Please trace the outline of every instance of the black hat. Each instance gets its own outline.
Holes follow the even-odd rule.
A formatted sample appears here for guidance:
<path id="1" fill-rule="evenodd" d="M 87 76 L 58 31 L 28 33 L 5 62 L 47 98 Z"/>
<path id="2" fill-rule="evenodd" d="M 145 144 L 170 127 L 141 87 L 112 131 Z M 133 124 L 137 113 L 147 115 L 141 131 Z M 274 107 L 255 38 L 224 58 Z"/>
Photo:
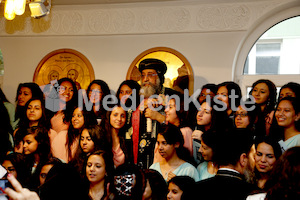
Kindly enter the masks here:
<path id="1" fill-rule="evenodd" d="M 167 69 L 167 65 L 162 61 L 158 59 L 150 58 L 149 58 L 141 61 L 139 65 L 139 71 L 142 73 L 143 70 L 146 69 L 152 69 L 156 70 L 157 73 L 161 81 L 161 84 L 163 84 L 164 80 L 164 74 L 166 73 Z"/>

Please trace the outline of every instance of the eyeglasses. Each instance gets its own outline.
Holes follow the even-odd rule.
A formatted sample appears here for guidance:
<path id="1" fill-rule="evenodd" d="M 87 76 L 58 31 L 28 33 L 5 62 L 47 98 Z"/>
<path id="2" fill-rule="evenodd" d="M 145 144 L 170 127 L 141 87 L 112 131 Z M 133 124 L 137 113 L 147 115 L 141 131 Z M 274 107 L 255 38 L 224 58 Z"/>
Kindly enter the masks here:
<path id="1" fill-rule="evenodd" d="M 249 115 L 246 113 L 235 113 L 234 116 L 236 117 L 240 116 L 241 118 L 246 117 Z"/>
<path id="2" fill-rule="evenodd" d="M 98 90 L 91 90 L 90 89 L 89 94 L 95 93 L 93 94 L 99 94 L 97 95 L 104 93 L 102 91 Z"/>
<path id="3" fill-rule="evenodd" d="M 155 73 L 149 73 L 147 74 L 142 74 L 141 76 L 143 80 L 145 77 L 153 78 L 152 77 L 159 75 Z"/>

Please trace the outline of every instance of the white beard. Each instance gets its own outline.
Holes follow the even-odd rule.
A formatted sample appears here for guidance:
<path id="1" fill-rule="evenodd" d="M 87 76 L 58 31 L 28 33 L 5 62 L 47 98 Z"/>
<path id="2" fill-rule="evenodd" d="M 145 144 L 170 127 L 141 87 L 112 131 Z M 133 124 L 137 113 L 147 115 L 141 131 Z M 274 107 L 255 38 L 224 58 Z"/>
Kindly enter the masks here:
<path id="1" fill-rule="evenodd" d="M 141 88 L 139 94 L 144 96 L 145 100 L 146 99 L 153 95 L 157 93 L 160 87 L 160 79 L 157 79 L 155 85 L 149 82 L 145 83 L 143 83 Z M 148 85 L 146 87 L 146 84 L 150 84 Z"/>

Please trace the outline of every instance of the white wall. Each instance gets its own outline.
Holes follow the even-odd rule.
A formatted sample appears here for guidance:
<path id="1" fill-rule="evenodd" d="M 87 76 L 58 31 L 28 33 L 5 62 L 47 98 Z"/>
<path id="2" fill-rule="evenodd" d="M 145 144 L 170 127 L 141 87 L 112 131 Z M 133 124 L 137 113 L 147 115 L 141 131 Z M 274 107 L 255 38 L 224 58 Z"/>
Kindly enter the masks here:
<path id="1" fill-rule="evenodd" d="M 2 88 L 9 100 L 13 102 L 18 84 L 22 82 L 32 81 L 34 71 L 41 59 L 51 51 L 63 48 L 69 48 L 79 51 L 89 59 L 94 68 L 96 79 L 103 79 L 108 83 L 112 90 L 116 90 L 118 86 L 125 78 L 128 68 L 137 55 L 150 48 L 161 46 L 172 48 L 183 54 L 191 64 L 195 75 L 195 89 L 201 88 L 202 85 L 208 82 L 218 83 L 229 80 L 233 80 L 234 62 L 239 46 L 246 35 L 261 16 L 265 15 L 277 8 L 294 1 L 282 1 L 278 0 L 250 1 L 241 3 L 209 4 L 201 4 L 193 1 L 189 3 L 151 4 L 152 8 L 148 8 L 149 4 L 134 4 L 130 7 L 117 6 L 104 8 L 86 6 L 80 14 L 76 13 L 77 18 L 75 22 L 76 27 L 83 26 L 75 31 L 72 26 L 64 30 L 61 25 L 66 24 L 70 25 L 70 21 L 56 22 L 69 14 L 74 14 L 73 10 L 80 12 L 81 7 L 75 6 L 71 8 L 59 7 L 52 9 L 53 16 L 50 28 L 45 27 L 41 22 L 32 21 L 29 16 L 25 21 L 25 25 L 20 25 L 20 21 L 5 23 L 3 16 L 0 21 L 0 48 L 3 54 L 5 73 Z M 100 24 L 96 32 L 91 25 L 91 21 L 89 9 L 98 13 L 103 10 L 109 12 L 114 16 L 117 11 L 121 13 L 125 10 L 134 13 L 132 29 L 101 29 Z M 143 21 L 141 10 L 153 9 L 156 14 L 164 8 L 163 14 L 176 10 L 184 11 L 169 14 L 177 19 L 174 23 L 172 18 L 164 18 L 163 24 L 169 28 L 161 28 L 160 18 L 154 22 L 149 22 L 147 28 L 141 28 Z M 122 18 L 108 18 L 115 20 L 122 20 Z M 176 14 L 182 14 L 178 20 Z M 178 25 L 183 19 L 187 21 Z M 116 21 L 110 21 L 116 25 Z M 168 26 L 174 24 L 179 26 Z"/>

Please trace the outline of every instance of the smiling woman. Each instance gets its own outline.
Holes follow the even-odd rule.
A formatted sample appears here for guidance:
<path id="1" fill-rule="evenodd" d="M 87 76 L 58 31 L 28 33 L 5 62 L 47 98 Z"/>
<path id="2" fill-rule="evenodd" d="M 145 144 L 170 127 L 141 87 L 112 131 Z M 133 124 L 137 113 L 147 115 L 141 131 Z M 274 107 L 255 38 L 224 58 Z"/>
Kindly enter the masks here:
<path id="1" fill-rule="evenodd" d="M 75 140 L 75 137 L 68 137 L 68 131 L 73 113 L 76 106 L 77 108 L 78 92 L 75 83 L 71 79 L 67 78 L 63 78 L 58 81 L 58 88 L 52 88 L 59 92 L 59 98 L 51 102 L 46 100 L 46 104 L 47 108 L 51 107 L 49 104 L 52 104 L 52 109 L 48 109 L 48 114 L 50 119 L 51 127 L 48 135 L 50 139 L 52 152 L 53 156 L 57 157 L 65 161 L 65 162 L 69 162 L 72 158 L 72 153 L 71 148 Z M 74 152 L 76 152 L 76 146 L 72 147 L 75 148 Z"/>
<path id="2" fill-rule="evenodd" d="M 106 131 L 106 135 L 107 139 L 109 146 L 108 144 L 107 150 L 110 151 L 112 150 L 114 164 L 116 167 L 128 161 L 127 146 L 125 146 L 125 141 L 123 136 L 125 135 L 125 131 L 126 113 L 123 108 L 119 105 L 117 105 L 112 108 L 112 111 L 107 112 L 107 114 L 105 118 L 101 122 L 100 126 Z"/>
<path id="3" fill-rule="evenodd" d="M 275 118 L 272 124 L 270 134 L 271 135 L 276 138 L 283 140 L 285 145 L 285 148 L 290 148 L 294 146 L 299 146 L 300 144 L 300 108 L 299 101 L 297 98 L 293 97 L 285 97 L 279 102 L 277 107 L 275 111 Z"/>

